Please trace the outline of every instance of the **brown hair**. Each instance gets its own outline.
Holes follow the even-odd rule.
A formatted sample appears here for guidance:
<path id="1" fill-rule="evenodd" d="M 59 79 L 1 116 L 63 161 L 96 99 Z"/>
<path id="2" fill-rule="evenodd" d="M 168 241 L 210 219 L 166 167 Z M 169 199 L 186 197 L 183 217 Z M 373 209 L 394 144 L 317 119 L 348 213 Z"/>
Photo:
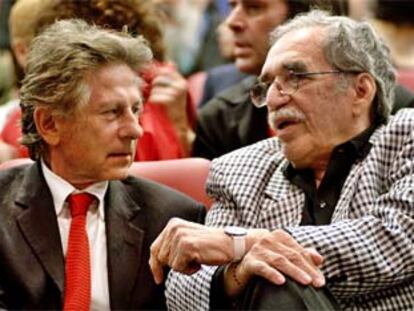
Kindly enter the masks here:
<path id="1" fill-rule="evenodd" d="M 89 102 L 90 90 L 85 80 L 90 73 L 107 64 L 125 64 L 135 71 L 140 69 L 149 63 L 152 58 L 152 53 L 143 37 L 134 37 L 126 33 L 117 32 L 113 30 L 105 30 L 89 24 L 82 20 L 76 19 L 58 21 L 47 28 L 39 35 L 33 39 L 27 60 L 26 75 L 23 81 L 20 94 L 22 111 L 22 143 L 29 148 L 30 157 L 35 160 L 46 153 L 47 146 L 37 131 L 33 116 L 36 107 L 47 107 L 52 113 L 65 116 L 70 115 L 80 106 Z"/>
<path id="2" fill-rule="evenodd" d="M 97 25 L 106 28 L 122 31 L 126 25 L 129 33 L 136 35 L 141 35 L 146 38 L 154 54 L 154 58 L 160 61 L 165 60 L 165 49 L 163 41 L 162 18 L 159 12 L 151 1 L 143 0 L 54 0 L 55 4 L 51 10 L 43 12 L 39 17 L 36 33 L 40 33 L 43 28 L 58 20 L 73 18 L 84 19 L 87 23 Z"/>

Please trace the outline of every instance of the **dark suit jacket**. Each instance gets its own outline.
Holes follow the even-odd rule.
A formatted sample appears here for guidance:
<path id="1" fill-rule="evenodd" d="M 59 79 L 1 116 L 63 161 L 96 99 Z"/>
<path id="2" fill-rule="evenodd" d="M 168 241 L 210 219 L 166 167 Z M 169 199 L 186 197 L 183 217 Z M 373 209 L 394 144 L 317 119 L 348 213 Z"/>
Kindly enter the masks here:
<path id="1" fill-rule="evenodd" d="M 0 172 L 0 307 L 15 309 L 61 309 L 64 292 L 64 261 L 56 215 L 53 206 L 51 194 L 41 171 L 39 163 L 14 168 Z M 204 208 L 191 199 L 170 189 L 146 180 L 129 177 L 122 181 L 110 181 L 105 200 L 105 209 L 107 240 L 109 293 L 111 309 L 165 309 L 164 285 L 158 286 L 154 283 L 148 265 L 150 245 L 171 217 L 180 217 L 199 222 L 203 221 L 205 213 Z"/>
<path id="2" fill-rule="evenodd" d="M 225 64 L 220 66 L 212 67 L 206 71 L 207 76 L 204 84 L 203 93 L 202 99 L 200 100 L 199 107 L 200 108 L 203 106 L 223 90 L 236 84 L 249 76 L 247 74 L 240 72 L 238 68 L 232 63 L 230 64 Z"/>
<path id="3" fill-rule="evenodd" d="M 222 91 L 207 104 L 199 110 L 196 129 L 196 138 L 193 147 L 193 156 L 212 159 L 239 148 L 269 137 L 269 132 L 267 120 L 267 108 L 257 108 L 251 103 L 249 91 L 256 81 L 254 75 L 246 78 L 237 84 Z"/>

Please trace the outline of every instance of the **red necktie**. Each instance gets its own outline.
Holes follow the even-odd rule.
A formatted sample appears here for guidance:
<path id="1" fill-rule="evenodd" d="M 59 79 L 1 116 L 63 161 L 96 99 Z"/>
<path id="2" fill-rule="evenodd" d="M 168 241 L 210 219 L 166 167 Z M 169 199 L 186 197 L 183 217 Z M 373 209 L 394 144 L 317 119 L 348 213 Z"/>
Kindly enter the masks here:
<path id="1" fill-rule="evenodd" d="M 86 228 L 86 215 L 89 207 L 94 200 L 94 196 L 87 193 L 81 193 L 79 194 L 73 194 L 68 197 L 68 202 L 72 217 L 69 236 L 68 247 L 66 257 L 65 292 L 64 310 L 90 310 L 91 292 L 90 259 L 89 244 Z"/>

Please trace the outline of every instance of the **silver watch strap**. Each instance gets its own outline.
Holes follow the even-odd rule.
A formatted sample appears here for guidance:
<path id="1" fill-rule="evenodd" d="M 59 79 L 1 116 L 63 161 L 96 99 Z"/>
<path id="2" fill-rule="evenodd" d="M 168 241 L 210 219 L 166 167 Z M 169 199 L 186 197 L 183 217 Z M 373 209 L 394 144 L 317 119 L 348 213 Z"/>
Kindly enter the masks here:
<path id="1" fill-rule="evenodd" d="M 234 254 L 233 262 L 237 262 L 241 260 L 245 254 L 246 245 L 246 236 L 244 235 L 242 236 L 233 236 Z"/>

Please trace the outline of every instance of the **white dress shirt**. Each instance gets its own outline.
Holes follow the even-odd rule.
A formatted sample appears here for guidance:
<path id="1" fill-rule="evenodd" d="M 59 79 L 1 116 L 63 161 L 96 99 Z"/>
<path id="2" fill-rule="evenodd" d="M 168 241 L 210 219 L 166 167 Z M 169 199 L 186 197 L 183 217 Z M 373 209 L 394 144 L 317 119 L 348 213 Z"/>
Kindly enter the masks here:
<path id="1" fill-rule="evenodd" d="M 67 250 L 69 233 L 71 222 L 71 214 L 66 200 L 69 195 L 73 193 L 87 192 L 94 195 L 98 200 L 98 202 L 93 203 L 89 209 L 87 215 L 87 232 L 89 241 L 91 264 L 91 310 L 110 310 L 107 262 L 107 251 L 104 208 L 104 198 L 108 185 L 108 181 L 96 183 L 80 191 L 75 188 L 66 181 L 51 171 L 42 160 L 42 169 L 48 186 L 51 192 L 56 212 L 57 218 L 64 255 L 66 256 Z"/>

